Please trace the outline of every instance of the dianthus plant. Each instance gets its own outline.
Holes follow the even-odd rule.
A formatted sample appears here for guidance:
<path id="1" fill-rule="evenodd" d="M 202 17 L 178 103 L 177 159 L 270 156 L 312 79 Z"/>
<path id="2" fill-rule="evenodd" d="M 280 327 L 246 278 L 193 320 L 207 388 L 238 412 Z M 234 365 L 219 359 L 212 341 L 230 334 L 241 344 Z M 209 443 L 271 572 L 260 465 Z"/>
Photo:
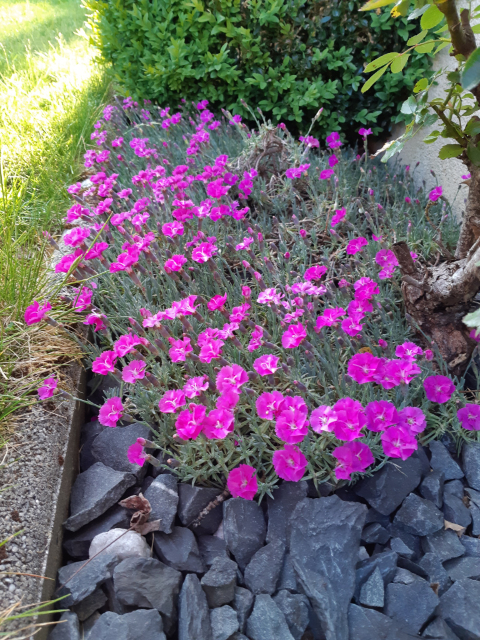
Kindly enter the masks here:
<path id="1" fill-rule="evenodd" d="M 456 226 L 443 201 L 430 208 L 435 229 L 419 223 L 428 194 L 414 191 L 409 169 L 393 176 L 365 158 L 344 150 L 339 134 L 332 131 L 325 144 L 307 134 L 296 143 L 282 124 L 277 129 L 262 123 L 254 133 L 228 112 L 218 120 L 204 102 L 180 111 L 139 106 L 128 99 L 106 109 L 92 136 L 99 147 L 86 153 L 85 162 L 90 172 L 90 183 L 68 187 L 75 201 L 66 216 L 71 252 L 55 266 L 75 285 L 72 306 L 84 314 L 93 336 L 89 349 L 93 374 L 108 382 L 105 402 L 98 410 L 98 420 L 112 429 L 133 420 L 146 422 L 152 429 L 152 441 L 133 441 L 128 459 L 137 463 L 169 459 L 182 480 L 225 487 L 246 499 L 269 492 L 280 480 L 312 479 L 314 483 L 346 481 L 392 459 L 407 459 L 420 444 L 450 428 L 459 438 L 471 437 L 480 426 L 478 416 L 457 390 L 464 383 L 451 377 L 434 342 L 414 340 L 403 317 L 397 260 L 389 245 L 408 238 L 414 260 L 426 264 L 435 258 L 435 233 L 440 225 L 446 242 L 455 238 Z M 27 322 L 54 321 L 49 305 L 39 300 L 26 313 Z M 54 396 L 57 387 L 50 379 L 41 389 L 42 398 Z M 144 450 L 157 446 L 162 452 L 156 459 Z"/>

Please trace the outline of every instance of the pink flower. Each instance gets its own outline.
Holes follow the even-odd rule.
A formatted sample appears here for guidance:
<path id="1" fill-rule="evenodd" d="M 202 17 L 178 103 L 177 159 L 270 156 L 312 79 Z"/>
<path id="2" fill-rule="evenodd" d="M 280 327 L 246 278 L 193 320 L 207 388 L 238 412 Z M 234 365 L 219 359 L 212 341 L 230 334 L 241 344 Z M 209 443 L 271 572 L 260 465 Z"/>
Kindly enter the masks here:
<path id="1" fill-rule="evenodd" d="M 365 353 L 357 353 L 349 361 L 347 370 L 350 377 L 358 383 L 361 384 L 372 382 L 382 360 L 367 352 Z"/>
<path id="2" fill-rule="evenodd" d="M 136 464 L 140 466 L 143 466 L 147 455 L 144 450 L 145 440 L 144 438 L 137 438 L 137 441 L 128 447 L 127 454 L 128 461 L 132 464 Z"/>
<path id="3" fill-rule="evenodd" d="M 224 409 L 230 411 L 234 409 L 238 403 L 240 396 L 240 389 L 236 390 L 232 388 L 228 388 L 223 394 L 218 397 L 215 404 L 217 409 Z"/>
<path id="4" fill-rule="evenodd" d="M 363 237 L 361 237 L 350 240 L 346 248 L 346 253 L 349 255 L 354 255 L 362 250 L 368 243 L 367 239 Z"/>
<path id="5" fill-rule="evenodd" d="M 416 407 L 406 407 L 398 411 L 398 426 L 406 427 L 410 432 L 411 434 L 416 435 L 422 432 L 426 427 L 426 419 L 422 410 Z"/>
<path id="6" fill-rule="evenodd" d="M 308 432 L 307 414 L 303 411 L 292 406 L 281 411 L 276 421 L 275 428 L 275 432 L 278 438 L 289 444 L 295 444 L 302 441 Z"/>
<path id="7" fill-rule="evenodd" d="M 292 325 L 283 333 L 282 338 L 282 346 L 289 349 L 298 347 L 301 343 L 307 336 L 307 332 L 305 328 L 301 323 L 295 324 L 297 325 Z"/>
<path id="8" fill-rule="evenodd" d="M 480 333 L 477 334 L 478 330 L 476 329 L 472 329 L 469 335 L 469 337 L 477 342 L 480 342 Z"/>
<path id="9" fill-rule="evenodd" d="M 443 193 L 442 186 L 438 186 L 433 189 L 430 192 L 428 198 L 429 196 L 430 201 L 435 202 L 441 197 Z"/>
<path id="10" fill-rule="evenodd" d="M 335 154 L 332 154 L 328 159 L 328 163 L 331 168 L 333 168 L 339 161 Z"/>
<path id="11" fill-rule="evenodd" d="M 176 340 L 176 339 L 169 337 L 169 341 L 172 346 L 169 350 L 169 354 L 173 362 L 182 362 L 186 361 L 186 355 L 194 350 L 191 344 L 190 338 L 186 337 L 185 338 Z"/>
<path id="12" fill-rule="evenodd" d="M 187 259 L 184 255 L 180 254 L 175 254 L 170 258 L 165 261 L 164 266 L 167 273 L 174 272 L 178 272 L 182 270 L 183 266 L 187 261 Z"/>
<path id="13" fill-rule="evenodd" d="M 353 337 L 362 331 L 363 326 L 353 319 L 349 317 L 343 320 L 341 324 L 341 328 L 349 335 Z"/>
<path id="14" fill-rule="evenodd" d="M 397 357 L 402 358 L 408 360 L 414 360 L 418 355 L 422 355 L 423 351 L 420 347 L 415 344 L 411 342 L 406 342 L 396 347 L 395 354 Z"/>
<path id="15" fill-rule="evenodd" d="M 461 424 L 464 429 L 472 431 L 480 431 L 480 405 L 472 404 L 468 404 L 464 407 L 457 411 L 457 417 Z"/>
<path id="16" fill-rule="evenodd" d="M 316 325 L 316 332 L 320 331 L 324 326 L 331 326 L 335 325 L 339 321 L 341 317 L 345 315 L 345 310 L 339 306 L 334 308 L 329 308 L 325 309 L 323 314 L 317 318 Z"/>
<path id="17" fill-rule="evenodd" d="M 74 262 L 76 262 L 79 257 L 83 255 L 82 249 L 76 249 L 74 253 L 62 257 L 60 261 L 56 264 L 55 269 L 55 273 L 67 273 L 72 266 Z M 82 266 L 81 260 L 77 266 Z"/>
<path id="18" fill-rule="evenodd" d="M 249 246 L 254 242 L 254 239 L 250 237 L 245 237 L 242 242 L 236 245 L 235 248 L 237 251 L 244 250 L 248 250 Z"/>
<path id="19" fill-rule="evenodd" d="M 278 367 L 279 358 L 272 354 L 268 354 L 260 357 L 255 360 L 253 364 L 253 367 L 257 373 L 261 376 L 265 376 L 270 374 L 274 374 Z"/>
<path id="20" fill-rule="evenodd" d="M 159 402 L 158 405 L 160 412 L 165 413 L 176 413 L 177 409 L 185 405 L 185 396 L 182 390 L 168 390 L 163 396 Z"/>
<path id="21" fill-rule="evenodd" d="M 108 243 L 104 242 L 96 242 L 85 254 L 85 260 L 90 260 L 95 259 L 100 257 L 105 250 L 109 247 Z"/>
<path id="22" fill-rule="evenodd" d="M 183 235 L 184 231 L 184 227 L 182 223 L 177 221 L 167 223 L 162 226 L 162 232 L 165 236 L 172 237 L 179 236 Z"/>
<path id="23" fill-rule="evenodd" d="M 399 416 L 394 405 L 390 402 L 381 400 L 382 401 L 373 401 L 366 405 L 365 411 L 367 420 L 367 428 L 374 432 L 379 432 L 399 422 Z"/>
<path id="24" fill-rule="evenodd" d="M 326 137 L 326 142 L 328 146 L 332 149 L 340 148 L 339 147 L 343 144 L 340 140 L 340 136 L 338 132 L 333 132 Z"/>
<path id="25" fill-rule="evenodd" d="M 359 132 L 358 132 L 360 136 L 365 137 L 372 134 L 372 131 L 369 127 L 368 129 L 364 128 L 360 128 Z"/>
<path id="26" fill-rule="evenodd" d="M 282 450 L 275 451 L 272 458 L 274 468 L 277 475 L 284 480 L 289 481 L 298 482 L 303 476 L 308 463 L 305 457 L 298 447 L 294 445 L 286 444 Z"/>
<path id="27" fill-rule="evenodd" d="M 224 179 L 220 178 L 214 181 L 213 181 L 207 185 L 206 189 L 208 196 L 216 199 L 220 198 L 228 193 L 230 186 L 226 186 L 222 184 L 223 180 Z"/>
<path id="28" fill-rule="evenodd" d="M 135 346 L 142 344 L 140 339 L 137 335 L 127 334 L 120 337 L 113 345 L 113 349 L 117 357 L 123 357 L 127 354 L 135 351 Z"/>
<path id="29" fill-rule="evenodd" d="M 189 406 L 188 410 L 184 410 L 179 413 L 175 423 L 176 431 L 179 437 L 183 440 L 196 439 L 202 430 L 205 419 L 206 411 L 206 407 L 203 405 L 197 405 L 192 402 Z"/>
<path id="30" fill-rule="evenodd" d="M 229 322 L 234 322 L 241 323 L 244 319 L 248 317 L 249 313 L 248 314 L 248 309 L 250 309 L 250 304 L 245 303 L 240 306 L 233 308 L 229 316 Z"/>
<path id="31" fill-rule="evenodd" d="M 425 360 L 429 361 L 433 360 L 434 355 L 432 350 L 427 349 L 424 353 Z"/>
<path id="32" fill-rule="evenodd" d="M 377 283 L 373 280 L 367 277 L 362 277 L 354 283 L 355 299 L 360 300 L 369 300 L 375 295 L 379 293 L 379 288 Z"/>
<path id="33" fill-rule="evenodd" d="M 34 301 L 31 305 L 26 308 L 24 316 L 25 323 L 30 326 L 43 320 L 47 313 L 47 312 L 51 310 L 51 305 L 47 300 L 41 307 L 39 301 Z"/>
<path id="34" fill-rule="evenodd" d="M 227 299 L 227 294 L 226 292 L 223 296 L 221 295 L 217 295 L 210 299 L 207 306 L 210 311 L 214 311 L 223 307 Z"/>
<path id="35" fill-rule="evenodd" d="M 243 464 L 238 467 L 230 471 L 227 481 L 227 487 L 233 497 L 239 497 L 250 500 L 253 499 L 258 489 L 258 484 L 256 475 L 256 471 L 253 467 Z"/>
<path id="36" fill-rule="evenodd" d="M 114 397 L 107 400 L 105 404 L 100 408 L 99 413 L 98 419 L 101 424 L 108 427 L 116 427 L 118 421 L 121 418 L 123 410 L 123 405 L 119 397 Z"/>
<path id="37" fill-rule="evenodd" d="M 224 344 L 224 340 L 218 340 L 214 339 L 205 342 L 201 347 L 200 351 L 199 356 L 200 361 L 206 363 L 210 363 L 212 359 L 215 359 L 220 357 L 222 353 L 222 348 Z"/>
<path id="38" fill-rule="evenodd" d="M 216 381 L 216 385 L 219 392 L 225 392 L 232 389 L 240 393 L 240 387 L 248 381 L 248 374 L 240 365 L 234 364 L 230 366 L 225 366 L 221 368 L 217 375 Z"/>
<path id="39" fill-rule="evenodd" d="M 41 400 L 44 400 L 48 398 L 51 398 L 54 394 L 58 384 L 55 378 L 48 378 L 44 380 L 44 381 L 42 386 L 38 389 L 38 394 Z"/>
<path id="40" fill-rule="evenodd" d="M 383 349 L 387 349 L 388 347 L 388 342 L 383 339 L 380 338 L 378 341 L 379 346 Z"/>
<path id="41" fill-rule="evenodd" d="M 324 431 L 329 432 L 333 431 L 333 425 L 336 420 L 336 415 L 332 407 L 326 405 L 322 405 L 312 411 L 310 418 L 310 423 L 312 428 L 315 432 L 320 433 Z"/>
<path id="42" fill-rule="evenodd" d="M 385 455 L 394 458 L 400 458 L 404 460 L 411 456 L 414 451 L 419 447 L 415 437 L 406 426 L 392 426 L 383 432 L 381 436 L 382 445 Z"/>
<path id="43" fill-rule="evenodd" d="M 90 235 L 92 229 L 85 227 L 75 227 L 68 232 L 63 236 L 63 240 L 65 244 L 73 247 L 77 247 L 83 243 L 86 238 Z"/>
<path id="44" fill-rule="evenodd" d="M 122 373 L 122 380 L 133 385 L 137 380 L 145 378 L 145 373 L 146 363 L 140 360 L 133 360 L 127 365 L 123 368 Z"/>
<path id="45" fill-rule="evenodd" d="M 335 174 L 334 170 L 330 168 L 329 169 L 325 169 L 320 172 L 319 179 L 322 180 L 326 180 Z"/>
<path id="46" fill-rule="evenodd" d="M 246 286 L 242 286 L 241 290 L 244 297 L 244 298 L 249 299 L 251 296 L 251 289 L 250 287 L 245 285 Z"/>
<path id="47" fill-rule="evenodd" d="M 393 251 L 387 249 L 383 249 L 376 253 L 375 260 L 379 266 L 384 267 L 394 267 L 398 266 L 398 261 Z"/>
<path id="48" fill-rule="evenodd" d="M 191 398 L 198 397 L 205 391 L 209 388 L 209 382 L 206 376 L 191 377 L 186 383 L 183 388 L 184 393 L 186 397 Z"/>
<path id="49" fill-rule="evenodd" d="M 359 402 L 351 400 L 350 398 L 344 398 L 336 403 L 334 406 L 335 421 L 331 424 L 333 432 L 339 440 L 350 441 L 354 440 L 362 436 L 361 431 L 366 424 L 366 417 Z"/>
<path id="50" fill-rule="evenodd" d="M 279 391 L 274 391 L 270 392 L 264 392 L 257 398 L 256 405 L 257 412 L 259 417 L 265 420 L 272 420 L 278 417 L 283 409 L 284 396 Z"/>
<path id="51" fill-rule="evenodd" d="M 361 442 L 356 441 L 345 444 L 334 449 L 332 453 L 333 457 L 337 459 L 337 466 L 335 472 L 337 479 L 351 480 L 351 473 L 365 471 L 370 465 L 374 463 L 374 458 L 369 446 Z"/>
<path id="52" fill-rule="evenodd" d="M 194 249 L 192 253 L 192 260 L 198 263 L 205 263 L 213 256 L 217 253 L 217 247 L 214 245 L 207 242 L 204 242 Z"/>
<path id="53" fill-rule="evenodd" d="M 93 372 L 102 375 L 106 375 L 114 371 L 117 358 L 117 354 L 113 351 L 105 351 L 98 357 L 94 360 L 91 367 Z"/>
<path id="54" fill-rule="evenodd" d="M 451 379 L 445 376 L 437 375 L 428 377 L 424 380 L 423 384 L 427 398 L 430 402 L 445 403 L 452 397 L 455 390 L 455 386 Z"/>
<path id="55" fill-rule="evenodd" d="M 248 351 L 252 352 L 253 351 L 261 347 L 263 343 L 262 336 L 263 338 L 263 328 L 255 324 L 255 329 L 252 331 L 250 341 L 247 347 Z"/>
<path id="56" fill-rule="evenodd" d="M 234 415 L 230 411 L 223 409 L 213 409 L 205 419 L 203 425 L 203 432 L 208 439 L 223 439 L 228 435 L 234 431 Z"/>
<path id="57" fill-rule="evenodd" d="M 317 265 L 309 268 L 305 271 L 304 276 L 304 280 L 311 281 L 320 280 L 323 275 L 327 272 L 327 267 L 321 265 Z"/>
<path id="58" fill-rule="evenodd" d="M 331 222 L 331 226 L 333 227 L 340 223 L 345 217 L 346 215 L 346 209 L 342 208 L 340 209 L 335 210 L 335 215 L 332 216 Z"/>
<path id="59" fill-rule="evenodd" d="M 106 316 L 104 314 L 96 313 L 91 314 L 87 315 L 83 323 L 85 325 L 94 325 L 94 331 L 96 332 L 105 329 L 106 327 L 104 320 L 106 320 Z"/>

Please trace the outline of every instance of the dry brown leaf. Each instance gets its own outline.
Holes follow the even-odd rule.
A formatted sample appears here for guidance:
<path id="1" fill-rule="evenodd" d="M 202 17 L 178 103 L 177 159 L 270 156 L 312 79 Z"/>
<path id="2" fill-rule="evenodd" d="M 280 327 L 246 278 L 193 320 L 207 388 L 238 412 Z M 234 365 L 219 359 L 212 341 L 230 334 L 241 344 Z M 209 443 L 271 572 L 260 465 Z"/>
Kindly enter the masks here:
<path id="1" fill-rule="evenodd" d="M 444 526 L 445 530 L 450 529 L 456 532 L 460 538 L 463 534 L 466 528 L 454 523 L 444 520 Z"/>

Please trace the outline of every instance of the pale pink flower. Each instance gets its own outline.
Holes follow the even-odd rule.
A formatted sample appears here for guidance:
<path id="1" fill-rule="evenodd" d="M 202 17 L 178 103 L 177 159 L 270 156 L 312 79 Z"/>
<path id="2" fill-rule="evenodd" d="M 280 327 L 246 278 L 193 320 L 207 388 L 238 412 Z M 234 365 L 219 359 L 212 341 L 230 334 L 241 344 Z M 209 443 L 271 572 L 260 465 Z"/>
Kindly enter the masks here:
<path id="1" fill-rule="evenodd" d="M 283 449 L 275 451 L 272 458 L 273 466 L 277 475 L 284 480 L 289 481 L 298 482 L 303 476 L 308 463 L 306 458 L 297 446 L 288 444 L 286 444 Z"/>
<path id="2" fill-rule="evenodd" d="M 184 393 L 186 397 L 191 398 L 198 397 L 205 391 L 209 388 L 209 382 L 206 376 L 191 377 L 186 383 L 183 388 Z"/>
<path id="3" fill-rule="evenodd" d="M 381 436 L 382 445 L 385 455 L 394 458 L 400 458 L 404 460 L 411 456 L 418 447 L 417 440 L 407 427 L 403 426 L 392 426 L 384 431 Z"/>
<path id="4" fill-rule="evenodd" d="M 94 360 L 91 367 L 93 372 L 102 375 L 106 375 L 114 371 L 117 358 L 117 354 L 113 351 L 105 351 L 99 356 Z"/>
<path id="5" fill-rule="evenodd" d="M 183 440 L 196 439 L 202 430 L 207 408 L 203 405 L 197 405 L 192 402 L 189 406 L 188 410 L 184 410 L 179 413 L 175 423 L 176 431 L 179 437 Z"/>
<path id="6" fill-rule="evenodd" d="M 137 380 L 145 378 L 145 373 L 146 363 L 140 360 L 133 360 L 127 365 L 123 368 L 122 373 L 122 377 L 123 381 L 132 384 L 134 384 Z"/>
<path id="7" fill-rule="evenodd" d="M 165 393 L 161 399 L 158 404 L 159 409 L 161 413 L 175 413 L 181 407 L 185 405 L 185 396 L 182 390 L 170 390 Z"/>
<path id="8" fill-rule="evenodd" d="M 230 471 L 227 481 L 227 487 L 233 497 L 240 497 L 245 499 L 252 500 L 257 492 L 258 488 L 258 484 L 256 475 L 256 471 L 253 467 L 243 464 L 238 467 Z"/>
<path id="9" fill-rule="evenodd" d="M 282 346 L 289 349 L 298 347 L 301 343 L 307 336 L 307 332 L 305 328 L 302 323 L 298 323 L 298 324 L 290 326 L 283 334 L 281 339 L 282 341 Z"/>
<path id="10" fill-rule="evenodd" d="M 107 400 L 104 405 L 100 408 L 99 412 L 98 421 L 103 425 L 109 427 L 116 427 L 117 423 L 120 419 L 122 415 L 123 409 L 123 405 L 119 397 L 114 397 Z"/>
<path id="11" fill-rule="evenodd" d="M 223 409 L 213 409 L 205 419 L 203 425 L 203 432 L 208 439 L 223 439 L 234 431 L 234 415 L 230 411 Z"/>
<path id="12" fill-rule="evenodd" d="M 253 362 L 253 367 L 257 373 L 261 376 L 265 376 L 270 374 L 274 374 L 278 368 L 279 358 L 272 354 L 268 354 L 259 357 Z"/>
<path id="13" fill-rule="evenodd" d="M 265 420 L 272 420 L 278 417 L 283 409 L 284 396 L 279 391 L 273 391 L 271 392 L 264 392 L 256 399 L 256 408 L 259 417 Z"/>
<path id="14" fill-rule="evenodd" d="M 58 383 L 55 378 L 48 378 L 44 380 L 44 381 L 42 386 L 38 389 L 38 394 L 41 400 L 44 400 L 52 397 L 57 389 Z"/>

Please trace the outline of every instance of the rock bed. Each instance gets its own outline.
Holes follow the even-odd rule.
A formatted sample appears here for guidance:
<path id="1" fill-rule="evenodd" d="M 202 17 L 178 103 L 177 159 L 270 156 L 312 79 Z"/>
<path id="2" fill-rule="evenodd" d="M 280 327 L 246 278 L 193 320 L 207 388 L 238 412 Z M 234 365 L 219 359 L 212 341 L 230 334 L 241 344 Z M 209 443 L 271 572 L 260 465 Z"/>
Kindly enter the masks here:
<path id="1" fill-rule="evenodd" d="M 233 497 L 211 511 L 192 532 L 192 521 L 221 491 L 180 484 L 171 472 L 151 467 L 140 468 L 127 462 L 126 449 L 138 437 L 149 436 L 145 427 L 137 423 L 112 430 L 90 421 L 82 432 L 81 471 L 73 488 L 64 544 L 67 563 L 59 572 L 59 594 L 70 593 L 63 603 L 71 609 L 50 635 L 51 640 L 211 640 L 406 640 L 413 637 L 440 639 L 480 639 L 480 515 L 480 443 L 464 444 L 460 460 L 456 460 L 451 442 L 433 442 L 404 462 L 389 463 L 372 477 L 328 495 L 333 488 L 323 484 L 320 498 L 311 482 L 285 483 L 261 504 Z M 160 531 L 142 536 L 132 531 L 125 534 L 132 513 L 117 504 L 119 500 L 142 492 L 153 507 L 150 520 L 160 519 Z M 114 541 L 80 571 L 85 560 Z"/>

